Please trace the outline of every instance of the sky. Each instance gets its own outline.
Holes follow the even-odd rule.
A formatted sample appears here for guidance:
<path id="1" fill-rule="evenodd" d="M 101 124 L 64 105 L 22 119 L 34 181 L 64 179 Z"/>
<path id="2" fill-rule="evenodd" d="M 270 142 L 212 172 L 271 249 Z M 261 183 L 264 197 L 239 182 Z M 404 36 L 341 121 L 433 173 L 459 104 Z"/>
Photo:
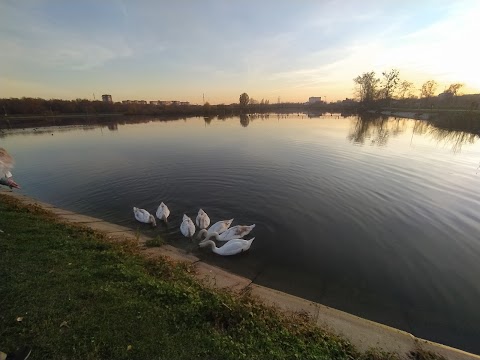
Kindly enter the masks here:
<path id="1" fill-rule="evenodd" d="M 393 68 L 399 69 L 401 80 L 412 81 L 418 89 L 423 82 L 432 79 L 439 83 L 438 93 L 451 83 L 465 83 L 462 93 L 480 93 L 480 49 L 478 45 L 480 0 L 426 0 L 380 1 L 266 0 L 258 1 L 202 0 L 153 1 L 105 0 L 60 1 L 56 0 L 0 0 L 0 97 L 30 97 L 70 99 L 99 99 L 102 94 L 111 94 L 114 100 L 176 100 L 202 104 L 204 99 L 213 104 L 237 102 L 242 92 L 257 100 L 304 102 L 311 96 L 320 96 L 328 102 L 354 97 L 353 79 L 364 72 L 375 71 L 378 75 Z"/>

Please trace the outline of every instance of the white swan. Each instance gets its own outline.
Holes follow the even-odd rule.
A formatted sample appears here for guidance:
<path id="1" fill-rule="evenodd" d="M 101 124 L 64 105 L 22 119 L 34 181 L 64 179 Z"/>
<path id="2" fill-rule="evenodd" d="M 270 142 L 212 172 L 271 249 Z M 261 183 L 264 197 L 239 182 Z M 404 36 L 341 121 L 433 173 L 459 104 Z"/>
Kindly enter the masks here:
<path id="1" fill-rule="evenodd" d="M 220 234 L 216 232 L 209 232 L 206 237 L 203 241 L 207 240 L 212 237 L 214 237 L 219 241 L 226 241 L 234 239 L 240 239 L 247 235 L 255 228 L 255 224 L 254 224 L 250 226 L 240 225 L 235 226 L 228 229 L 224 232 Z"/>
<path id="2" fill-rule="evenodd" d="M 136 207 L 133 207 L 134 214 L 137 221 L 138 220 L 140 222 L 147 223 L 151 223 L 154 227 L 156 226 L 156 222 L 154 217 L 148 211 L 144 209 L 140 209 Z"/>
<path id="3" fill-rule="evenodd" d="M 164 221 L 165 223 L 168 222 L 168 216 L 170 215 L 170 211 L 168 207 L 162 202 L 161 203 L 156 212 L 156 214 L 157 218 Z"/>
<path id="4" fill-rule="evenodd" d="M 207 230 L 208 229 L 203 229 L 198 233 L 197 238 L 199 238 L 204 235 L 202 234 L 207 234 L 207 238 L 209 237 L 208 235 L 214 233 L 220 234 L 226 231 L 230 226 L 234 219 L 229 219 L 231 220 L 227 220 L 219 221 L 214 224 Z"/>
<path id="5" fill-rule="evenodd" d="M 210 245 L 213 252 L 220 255 L 225 256 L 235 255 L 242 252 L 247 251 L 250 247 L 252 243 L 255 238 L 249 240 L 241 239 L 234 239 L 230 240 L 219 248 L 215 246 L 217 245 L 211 240 L 205 240 L 198 245 L 201 247 L 205 247 Z"/>
<path id="6" fill-rule="evenodd" d="M 7 174 L 7 177 L 11 177 L 11 175 L 10 171 L 12 170 L 14 163 L 14 161 L 12 157 L 5 149 L 0 147 L 0 177 L 2 177 Z"/>
<path id="7" fill-rule="evenodd" d="M 196 218 L 196 225 L 201 229 L 206 229 L 210 224 L 210 219 L 208 215 L 201 209 L 200 209 Z"/>
<path id="8" fill-rule="evenodd" d="M 182 234 L 186 237 L 188 237 L 192 238 L 195 232 L 195 226 L 193 222 L 189 217 L 184 214 L 183 216 L 183 220 L 180 226 L 180 230 Z"/>

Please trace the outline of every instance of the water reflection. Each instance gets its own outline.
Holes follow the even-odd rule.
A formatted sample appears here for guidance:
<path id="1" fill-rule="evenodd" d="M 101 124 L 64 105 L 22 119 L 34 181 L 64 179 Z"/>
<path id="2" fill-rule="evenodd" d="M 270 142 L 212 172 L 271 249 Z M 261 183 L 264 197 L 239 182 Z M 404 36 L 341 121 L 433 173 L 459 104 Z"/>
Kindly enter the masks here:
<path id="1" fill-rule="evenodd" d="M 470 144 L 474 144 L 479 137 L 479 134 L 470 133 L 463 131 L 454 130 L 450 130 L 434 127 L 429 125 L 428 131 L 432 137 L 440 143 L 443 143 L 451 147 L 451 150 L 455 153 L 459 153 L 461 150 L 463 145 Z"/>
<path id="2" fill-rule="evenodd" d="M 405 131 L 406 127 L 405 121 L 400 119 L 392 120 L 387 116 L 383 115 L 369 114 L 363 114 L 357 116 L 353 123 L 353 125 L 347 137 L 351 141 L 357 144 L 364 144 L 368 139 L 371 145 L 383 146 L 386 145 L 390 136 L 396 136 Z"/>
<path id="3" fill-rule="evenodd" d="M 250 119 L 248 115 L 243 114 L 241 115 L 240 116 L 240 123 L 242 126 L 243 127 L 248 127 L 249 123 L 250 123 Z"/>
<path id="4" fill-rule="evenodd" d="M 422 136 L 426 135 L 444 145 L 449 146 L 454 153 L 460 152 L 464 144 L 474 144 L 480 136 L 478 132 L 479 123 L 470 121 L 462 123 L 459 129 L 459 122 L 449 123 L 439 122 L 436 120 L 413 120 L 402 118 L 396 118 L 385 115 L 373 114 L 368 113 L 355 116 L 353 120 L 347 139 L 356 144 L 363 145 L 368 142 L 370 145 L 385 146 L 391 137 L 395 137 L 407 131 L 409 122 L 414 121 L 411 142 L 414 135 Z M 450 127 L 446 126 L 450 124 Z"/>
<path id="5" fill-rule="evenodd" d="M 171 245 L 191 249 L 191 243 L 180 235 L 178 230 L 183 212 L 193 216 L 201 206 L 212 219 L 235 218 L 235 224 L 258 224 L 254 234 L 258 239 L 249 253 L 233 258 L 220 258 L 203 251 L 195 254 L 204 260 L 255 279 L 257 283 L 285 291 L 409 331 L 416 335 L 460 347 L 478 349 L 479 300 L 480 245 L 478 241 L 480 196 L 475 190 L 478 184 L 477 170 L 480 144 L 463 148 L 463 154 L 452 154 L 439 149 L 434 142 L 445 141 L 458 150 L 464 144 L 476 143 L 476 133 L 457 129 L 451 130 L 431 122 L 372 115 L 345 118 L 340 114 L 327 114 L 314 118 L 299 114 L 251 114 L 245 117 L 209 116 L 184 119 L 124 118 L 78 127 L 9 130 L 3 133 L 2 145 L 15 155 L 18 165 L 14 176 L 22 180 L 23 193 L 63 208 L 94 216 L 135 229 L 139 227 L 131 215 L 132 205 L 155 211 L 160 201 L 165 201 L 172 211 L 170 227 L 141 230 L 163 235 Z"/>

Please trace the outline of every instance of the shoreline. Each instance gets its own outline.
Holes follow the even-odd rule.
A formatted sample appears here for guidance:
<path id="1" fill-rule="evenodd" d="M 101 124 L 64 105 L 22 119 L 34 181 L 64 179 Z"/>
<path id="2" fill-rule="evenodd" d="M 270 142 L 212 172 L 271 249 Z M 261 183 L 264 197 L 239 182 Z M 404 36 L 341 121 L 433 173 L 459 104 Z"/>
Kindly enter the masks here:
<path id="1" fill-rule="evenodd" d="M 150 238 L 135 232 L 129 228 L 109 223 L 103 220 L 61 209 L 49 204 L 41 202 L 21 194 L 1 189 L 0 194 L 18 199 L 24 206 L 36 206 L 51 213 L 61 221 L 78 226 L 88 228 L 112 238 L 122 238 L 136 241 L 141 251 L 145 257 L 153 259 L 165 256 L 176 262 L 186 262 L 194 267 L 196 279 L 213 288 L 231 291 L 240 295 L 247 292 L 260 299 L 263 303 L 277 307 L 282 310 L 306 313 L 316 325 L 329 329 L 334 333 L 344 337 L 360 350 L 364 351 L 374 347 L 385 351 L 397 353 L 403 357 L 419 348 L 423 350 L 434 352 L 449 359 L 480 359 L 480 356 L 447 346 L 416 337 L 412 334 L 335 309 L 285 293 L 255 284 L 252 280 L 231 273 L 218 267 L 203 262 L 198 258 L 180 249 L 170 245 L 163 245 L 159 247 L 146 247 L 145 244 Z"/>

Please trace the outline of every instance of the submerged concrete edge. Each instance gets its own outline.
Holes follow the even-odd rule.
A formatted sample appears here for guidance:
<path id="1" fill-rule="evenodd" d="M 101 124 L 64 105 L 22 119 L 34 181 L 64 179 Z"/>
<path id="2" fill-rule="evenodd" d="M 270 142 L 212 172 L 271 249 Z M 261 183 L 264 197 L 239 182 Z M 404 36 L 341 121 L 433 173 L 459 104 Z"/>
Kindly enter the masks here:
<path id="1" fill-rule="evenodd" d="M 143 255 L 148 258 L 154 258 L 167 257 L 172 260 L 192 264 L 195 270 L 195 277 L 207 286 L 219 289 L 227 289 L 238 294 L 249 293 L 268 305 L 276 307 L 281 310 L 305 313 L 319 326 L 344 337 L 360 350 L 364 351 L 373 348 L 396 353 L 407 359 L 409 353 L 420 349 L 430 351 L 453 360 L 464 360 L 473 359 L 480 360 L 480 356 L 468 352 L 414 336 L 413 334 L 314 302 L 289 294 L 253 283 L 250 279 L 234 274 L 215 266 L 203 262 L 198 258 L 182 250 L 170 245 L 163 245 L 159 247 L 149 248 L 145 246 L 145 242 L 151 238 L 135 233 L 132 229 L 107 222 L 100 219 L 61 209 L 50 204 L 39 201 L 18 193 L 2 189 L 0 193 L 18 199 L 25 205 L 37 206 L 57 216 L 60 220 L 74 225 L 88 228 L 102 233 L 112 240 L 128 239 L 137 241 Z"/>

